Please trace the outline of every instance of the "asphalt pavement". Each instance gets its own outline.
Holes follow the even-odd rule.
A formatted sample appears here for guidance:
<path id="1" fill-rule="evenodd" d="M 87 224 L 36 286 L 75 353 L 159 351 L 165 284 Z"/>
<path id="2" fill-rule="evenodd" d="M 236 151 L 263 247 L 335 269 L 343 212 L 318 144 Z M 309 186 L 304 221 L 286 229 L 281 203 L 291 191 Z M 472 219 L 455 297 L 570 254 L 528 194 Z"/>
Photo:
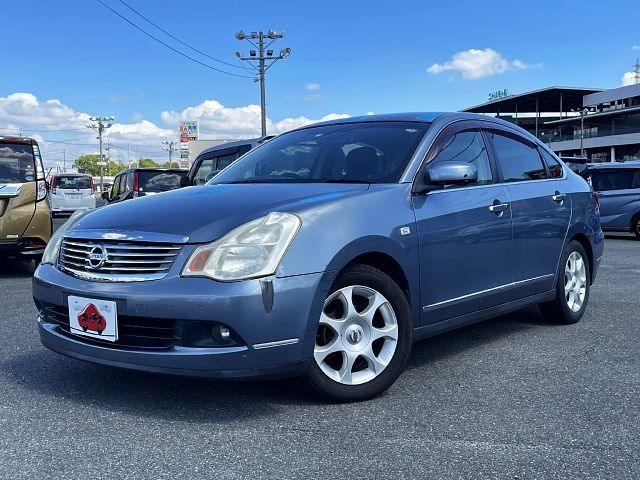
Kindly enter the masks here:
<path id="1" fill-rule="evenodd" d="M 607 238 L 605 256 L 585 317 L 575 326 L 546 325 L 534 307 L 415 344 L 406 372 L 388 392 L 373 401 L 344 405 L 319 402 L 296 379 L 254 383 L 228 383 L 136 373 L 79 362 L 48 351 L 39 342 L 30 287 L 32 268 L 23 263 L 0 262 L 0 479 L 45 478 L 168 478 L 287 478 L 570 479 L 640 479 L 640 243 L 625 235 Z"/>

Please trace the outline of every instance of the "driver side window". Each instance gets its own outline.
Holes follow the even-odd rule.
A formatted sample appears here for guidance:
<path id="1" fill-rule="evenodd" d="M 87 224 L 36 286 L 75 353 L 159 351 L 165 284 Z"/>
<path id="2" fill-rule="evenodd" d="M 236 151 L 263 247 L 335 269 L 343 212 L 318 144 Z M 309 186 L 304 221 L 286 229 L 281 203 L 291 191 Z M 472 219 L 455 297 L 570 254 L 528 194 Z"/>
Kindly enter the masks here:
<path id="1" fill-rule="evenodd" d="M 469 130 L 455 133 L 442 144 L 437 154 L 430 163 L 450 161 L 465 162 L 476 166 L 478 173 L 478 182 L 469 185 L 484 185 L 493 183 L 493 178 L 490 161 L 487 152 L 483 137 L 479 130 Z"/>

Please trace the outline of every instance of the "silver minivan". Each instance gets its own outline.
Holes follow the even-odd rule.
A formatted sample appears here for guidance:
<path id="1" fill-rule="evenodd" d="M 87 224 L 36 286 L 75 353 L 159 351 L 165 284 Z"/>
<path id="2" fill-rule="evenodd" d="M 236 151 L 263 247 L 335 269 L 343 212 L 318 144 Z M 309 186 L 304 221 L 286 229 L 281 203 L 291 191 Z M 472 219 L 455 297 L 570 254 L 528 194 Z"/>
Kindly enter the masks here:
<path id="1" fill-rule="evenodd" d="M 589 165 L 589 172 L 593 189 L 597 192 L 600 203 L 600 210 L 602 229 L 606 231 L 625 232 L 632 232 L 640 240 L 640 161 L 622 163 L 616 162 Z"/>

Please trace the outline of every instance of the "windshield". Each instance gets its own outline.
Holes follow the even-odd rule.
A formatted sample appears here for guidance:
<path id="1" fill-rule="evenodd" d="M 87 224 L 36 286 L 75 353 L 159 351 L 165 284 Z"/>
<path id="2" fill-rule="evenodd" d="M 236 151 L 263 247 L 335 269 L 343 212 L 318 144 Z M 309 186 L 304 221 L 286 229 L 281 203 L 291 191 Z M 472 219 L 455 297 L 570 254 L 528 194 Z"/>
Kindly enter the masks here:
<path id="1" fill-rule="evenodd" d="M 90 177 L 86 176 L 58 176 L 60 177 L 55 177 L 53 182 L 52 187 L 63 189 L 89 189 L 93 188 L 92 182 Z"/>
<path id="2" fill-rule="evenodd" d="M 162 192 L 180 188 L 180 178 L 186 176 L 188 172 L 186 171 L 182 172 L 144 171 L 138 171 L 139 192 Z"/>
<path id="3" fill-rule="evenodd" d="M 32 145 L 26 144 L 0 143 L 0 183 L 22 183 L 35 181 L 34 164 L 34 158 Z"/>
<path id="4" fill-rule="evenodd" d="M 379 183 L 392 183 L 398 181 L 411 156 L 430 124 L 415 122 L 364 122 L 358 123 L 318 126 L 292 132 L 275 138 L 249 153 L 212 179 L 210 183 L 259 183 L 310 182 Z"/>

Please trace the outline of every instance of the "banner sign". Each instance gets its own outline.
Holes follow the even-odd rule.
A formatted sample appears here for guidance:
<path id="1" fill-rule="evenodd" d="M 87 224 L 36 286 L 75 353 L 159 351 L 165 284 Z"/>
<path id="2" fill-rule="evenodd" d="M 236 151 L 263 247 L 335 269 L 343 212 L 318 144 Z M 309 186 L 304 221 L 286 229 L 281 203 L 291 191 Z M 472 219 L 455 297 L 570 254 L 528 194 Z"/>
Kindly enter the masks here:
<path id="1" fill-rule="evenodd" d="M 185 143 L 192 140 L 198 140 L 199 132 L 199 127 L 197 121 L 181 121 L 179 125 L 180 139 L 180 143 Z"/>

